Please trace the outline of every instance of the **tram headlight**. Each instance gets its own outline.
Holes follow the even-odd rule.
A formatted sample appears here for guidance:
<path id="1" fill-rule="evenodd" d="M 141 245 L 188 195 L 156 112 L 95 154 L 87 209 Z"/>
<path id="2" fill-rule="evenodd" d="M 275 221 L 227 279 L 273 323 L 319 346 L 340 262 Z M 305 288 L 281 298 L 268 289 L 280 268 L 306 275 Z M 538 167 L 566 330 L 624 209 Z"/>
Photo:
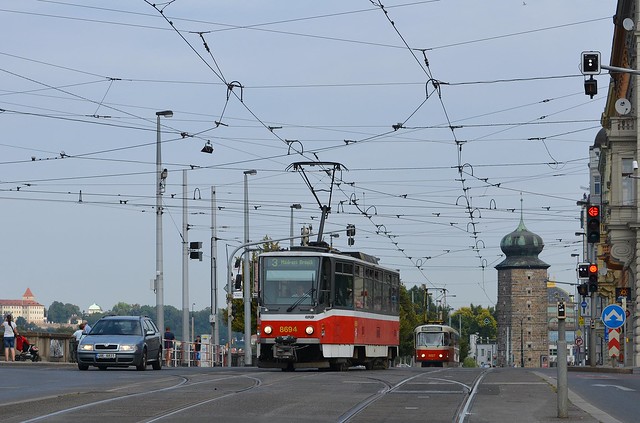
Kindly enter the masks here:
<path id="1" fill-rule="evenodd" d="M 314 332 L 314 328 L 311 326 L 307 326 L 305 329 L 305 333 L 308 335 L 312 335 Z"/>
<path id="2" fill-rule="evenodd" d="M 265 326 L 263 329 L 263 330 L 266 335 L 270 335 L 272 332 L 272 327 L 270 326 Z"/>
<path id="3" fill-rule="evenodd" d="M 439 355 L 439 358 L 443 358 L 444 356 L 441 352 Z"/>

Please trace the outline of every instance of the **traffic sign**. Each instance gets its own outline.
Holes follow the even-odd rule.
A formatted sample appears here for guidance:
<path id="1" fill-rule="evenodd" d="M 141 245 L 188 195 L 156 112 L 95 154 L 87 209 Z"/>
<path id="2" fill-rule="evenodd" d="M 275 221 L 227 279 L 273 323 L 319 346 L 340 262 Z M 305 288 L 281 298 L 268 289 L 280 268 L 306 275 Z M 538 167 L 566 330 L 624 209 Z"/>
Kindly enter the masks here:
<path id="1" fill-rule="evenodd" d="M 577 337 L 575 340 L 575 344 L 578 346 L 582 346 L 583 344 L 583 339 L 581 337 Z"/>
<path id="2" fill-rule="evenodd" d="M 624 310 L 619 305 L 615 304 L 611 304 L 604 308 L 602 312 L 601 318 L 605 326 L 610 329 L 616 329 L 620 327 L 624 324 L 626 317 Z"/>

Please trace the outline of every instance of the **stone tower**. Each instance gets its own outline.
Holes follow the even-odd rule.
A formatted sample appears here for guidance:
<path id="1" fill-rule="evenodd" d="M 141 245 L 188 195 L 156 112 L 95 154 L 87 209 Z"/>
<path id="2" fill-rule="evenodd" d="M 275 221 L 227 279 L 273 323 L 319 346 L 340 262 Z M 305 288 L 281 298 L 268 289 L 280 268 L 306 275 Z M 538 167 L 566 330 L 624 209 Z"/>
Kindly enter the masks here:
<path id="1" fill-rule="evenodd" d="M 498 294 L 496 307 L 498 331 L 498 350 L 497 365 L 502 367 L 507 366 L 541 367 L 542 358 L 548 355 L 547 289 L 547 270 L 550 266 L 538 258 L 538 254 L 543 250 L 544 244 L 541 237 L 527 230 L 521 214 L 520 223 L 516 230 L 503 237 L 499 246 L 507 258 L 494 267 L 498 270 Z"/>

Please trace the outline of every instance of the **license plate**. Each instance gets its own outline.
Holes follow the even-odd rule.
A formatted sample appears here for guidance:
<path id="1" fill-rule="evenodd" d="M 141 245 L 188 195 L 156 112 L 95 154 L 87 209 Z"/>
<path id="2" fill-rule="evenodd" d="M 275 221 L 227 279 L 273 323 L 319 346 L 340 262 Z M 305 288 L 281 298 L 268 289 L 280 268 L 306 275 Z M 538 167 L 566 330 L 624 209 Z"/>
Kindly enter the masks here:
<path id="1" fill-rule="evenodd" d="M 112 353 L 98 353 L 96 356 L 97 359 L 112 359 L 116 357 L 116 354 Z"/>

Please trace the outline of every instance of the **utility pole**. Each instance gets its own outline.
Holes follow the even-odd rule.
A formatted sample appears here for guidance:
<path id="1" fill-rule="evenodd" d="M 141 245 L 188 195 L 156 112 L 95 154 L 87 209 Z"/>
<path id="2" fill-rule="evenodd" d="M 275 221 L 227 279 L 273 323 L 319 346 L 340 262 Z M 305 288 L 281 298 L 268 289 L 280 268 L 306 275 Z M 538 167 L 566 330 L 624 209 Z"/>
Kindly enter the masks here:
<path id="1" fill-rule="evenodd" d="M 216 214 L 216 195 L 215 188 L 213 185 L 211 188 L 211 268 L 211 310 L 210 321 L 212 326 L 213 346 L 213 366 L 216 365 L 218 357 L 218 350 L 220 342 L 218 319 L 218 315 L 217 270 L 217 237 Z"/>
<path id="2" fill-rule="evenodd" d="M 566 318 L 566 308 L 564 301 L 560 301 L 557 305 L 558 333 L 557 352 L 557 417 L 562 418 L 568 417 L 568 404 L 567 357 L 567 349 L 565 320 Z"/>
<path id="3" fill-rule="evenodd" d="M 183 243 L 182 254 L 182 311 L 183 351 L 182 364 L 189 364 L 190 345 L 189 328 L 189 300 L 188 277 L 189 246 L 188 239 L 188 221 L 187 198 L 187 175 L 186 170 L 183 170 L 183 226 L 182 230 L 183 234 L 182 245 Z"/>

